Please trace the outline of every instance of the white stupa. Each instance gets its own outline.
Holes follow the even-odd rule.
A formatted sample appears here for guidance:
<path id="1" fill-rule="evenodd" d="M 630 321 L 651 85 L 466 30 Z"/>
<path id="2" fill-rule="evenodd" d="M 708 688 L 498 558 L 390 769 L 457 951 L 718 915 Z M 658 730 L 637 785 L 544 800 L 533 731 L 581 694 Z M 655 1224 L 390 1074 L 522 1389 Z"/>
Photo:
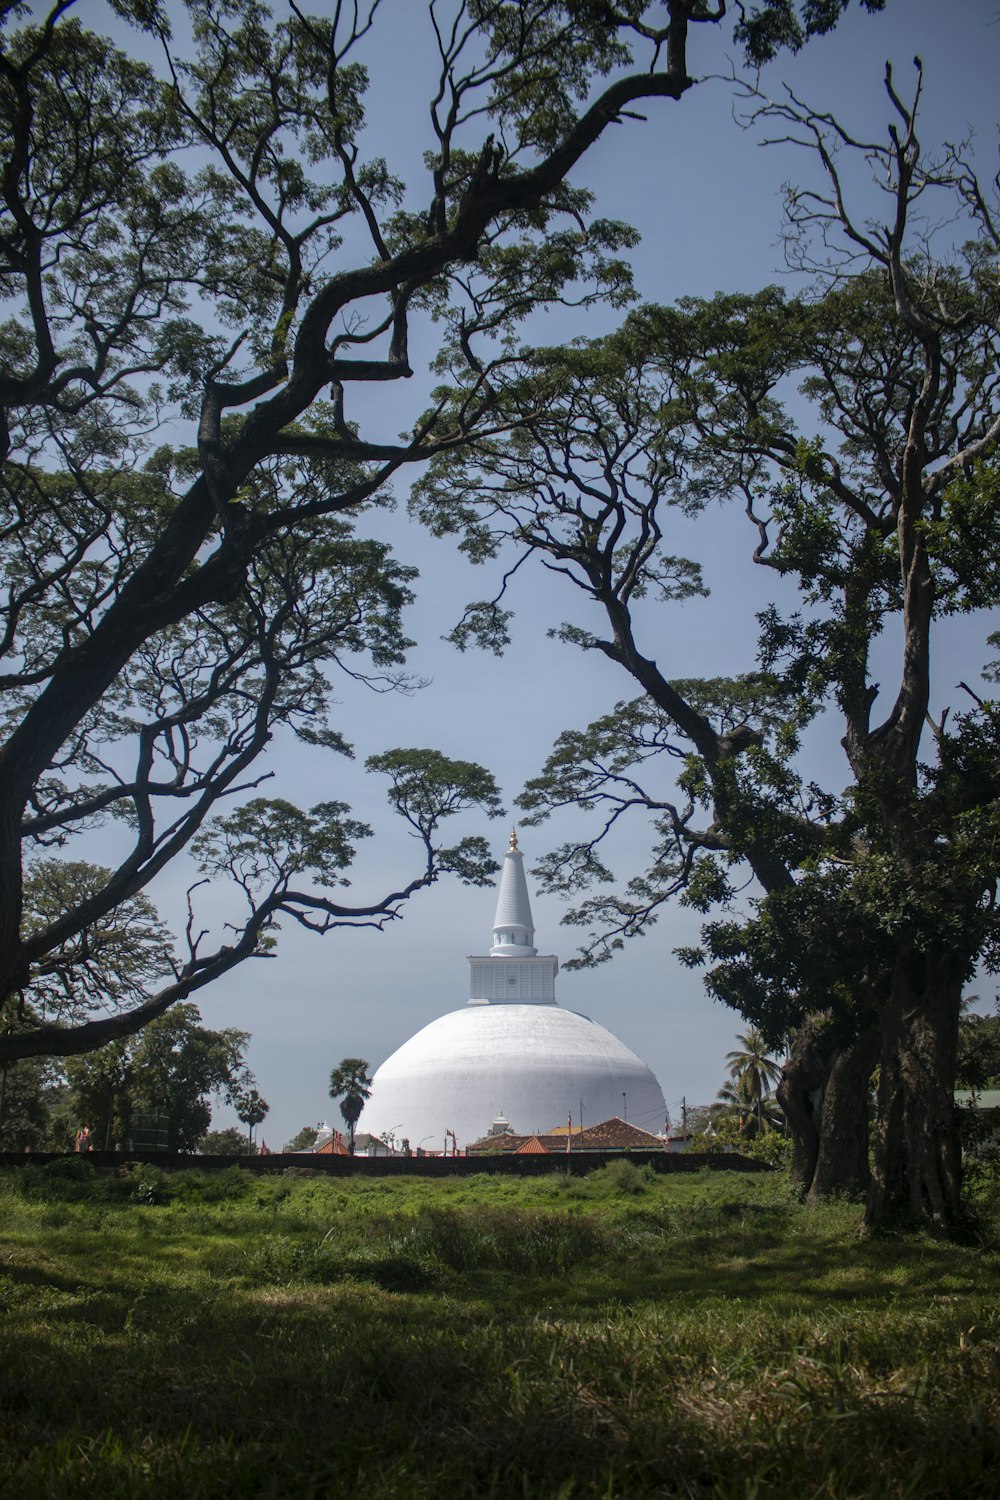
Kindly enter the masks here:
<path id="1" fill-rule="evenodd" d="M 472 997 L 464 1007 L 434 1020 L 405 1043 L 377 1069 L 360 1127 L 374 1135 L 394 1134 L 396 1140 L 408 1139 L 412 1148 L 443 1149 L 447 1132 L 454 1132 L 459 1150 L 486 1135 L 499 1116 L 517 1134 L 529 1134 L 580 1121 L 581 1102 L 586 1126 L 623 1114 L 629 1122 L 656 1133 L 663 1128 L 666 1104 L 657 1080 L 640 1058 L 602 1026 L 583 1015 L 560 1008 L 553 994 L 558 958 L 537 953 L 522 855 L 513 832 L 502 869 L 490 953 L 470 957 Z"/>

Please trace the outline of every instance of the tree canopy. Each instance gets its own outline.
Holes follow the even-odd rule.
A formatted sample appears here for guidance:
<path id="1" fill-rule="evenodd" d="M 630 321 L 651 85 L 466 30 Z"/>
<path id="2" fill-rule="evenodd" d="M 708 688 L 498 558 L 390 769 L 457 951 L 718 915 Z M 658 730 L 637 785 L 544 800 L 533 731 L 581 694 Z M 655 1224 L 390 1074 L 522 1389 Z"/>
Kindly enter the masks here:
<path id="1" fill-rule="evenodd" d="M 213 1095 L 232 1105 L 255 1089 L 253 1075 L 244 1061 L 250 1034 L 233 1028 L 214 1030 L 203 1026 L 199 1008 L 187 1001 L 149 1022 L 141 1034 L 68 1060 L 65 1071 L 77 1120 L 91 1126 L 93 1144 L 98 1148 L 127 1149 L 145 1133 L 157 1136 L 157 1145 L 170 1151 L 193 1152 L 210 1127 Z"/>
<path id="2" fill-rule="evenodd" d="M 344 1059 L 331 1071 L 329 1089 L 331 1099 L 338 1101 L 341 1115 L 348 1127 L 350 1150 L 353 1154 L 356 1126 L 371 1091 L 372 1078 L 368 1076 L 368 1062 L 364 1059 L 349 1057 Z"/>
<path id="3" fill-rule="evenodd" d="M 330 894 L 363 831 L 337 800 L 305 812 L 282 799 L 245 801 L 264 775 L 257 762 L 275 734 L 347 754 L 348 737 L 328 722 L 329 677 L 341 669 L 384 687 L 400 682 L 412 570 L 357 528 L 392 481 L 499 421 L 489 371 L 506 361 L 517 324 L 541 305 L 621 296 L 631 230 L 601 218 L 567 176 L 609 126 L 643 100 L 679 100 L 694 86 L 688 53 L 700 26 L 727 22 L 725 4 L 530 0 L 530 4 L 436 4 L 427 9 L 437 66 L 426 82 L 430 150 L 422 187 L 405 184 L 366 146 L 368 36 L 386 23 L 386 6 L 275 16 L 257 0 L 188 0 L 182 12 L 155 0 L 112 0 L 123 27 L 142 33 L 147 62 L 77 20 L 68 0 L 27 22 L 20 6 L 6 8 L 0 37 L 0 527 L 6 593 L 0 601 L 0 1007 L 36 1004 L 32 996 L 47 965 L 85 943 L 174 860 L 194 851 L 209 878 L 226 875 L 248 905 L 226 941 L 212 941 L 199 925 L 196 894 L 169 982 L 115 1016 L 70 1019 L 0 1035 L 0 1055 L 73 1054 L 133 1031 L 236 964 L 268 947 L 279 915 L 321 928 L 390 919 L 445 868 L 483 870 L 482 847 L 457 845 L 443 861 L 430 834 L 443 812 L 477 804 L 490 811 L 496 796 L 468 766 L 439 763 L 433 807 L 402 807 L 394 777 L 394 800 L 421 835 L 425 870 L 395 892 L 354 908 Z M 412 374 L 410 327 L 429 332 L 437 368 L 469 376 L 465 399 L 412 412 L 402 438 L 362 430 L 351 395 L 371 382 L 401 382 Z M 26 880 L 41 878 L 38 864 L 103 825 L 119 853 L 99 882 L 42 925 L 25 920 Z M 767 0 L 738 10 L 734 35 L 754 61 L 830 29 L 848 0 Z"/>
<path id="4" fill-rule="evenodd" d="M 416 509 L 438 533 L 458 532 L 473 558 L 536 555 L 596 607 L 605 631 L 564 626 L 563 639 L 621 665 L 643 693 L 583 730 L 568 730 L 522 799 L 535 821 L 568 804 L 599 814 L 594 834 L 555 851 L 543 868 L 550 887 L 571 892 L 610 879 L 601 846 L 620 820 L 639 811 L 653 830 L 650 866 L 623 891 L 587 897 L 569 919 L 593 926 L 582 960 L 605 958 L 677 896 L 703 913 L 734 905 L 749 870 L 764 894 L 707 927 L 689 963 L 711 963 L 710 985 L 775 1041 L 822 1007 L 852 1045 L 874 1024 L 881 1031 L 879 1141 L 869 1214 L 878 1220 L 899 1209 L 941 1224 L 959 1215 L 957 1157 L 951 1103 L 961 990 L 978 958 L 992 959 L 996 943 L 998 708 L 962 683 L 960 700 L 931 720 L 932 642 L 942 620 L 997 604 L 997 441 L 1000 436 L 1000 309 L 994 265 L 1000 240 L 995 206 L 955 147 L 935 158 L 922 150 L 916 124 L 923 75 L 918 59 L 914 92 L 904 100 L 888 70 L 885 85 L 895 120 L 884 143 L 857 140 L 844 124 L 790 97 L 783 105 L 752 98 L 762 119 L 814 153 L 823 179 L 788 192 L 791 257 L 819 277 L 814 293 L 792 298 L 775 289 L 639 310 L 613 336 L 563 351 L 526 351 L 502 390 L 517 430 L 435 458 L 416 488 Z M 756 666 L 710 682 L 685 678 L 682 642 L 663 638 L 648 602 L 670 605 L 704 589 L 700 565 L 670 548 L 671 523 L 722 502 L 749 520 L 752 562 L 796 583 L 798 608 L 760 614 Z M 851 778 L 848 789 L 817 783 L 800 751 L 805 729 L 842 738 Z M 502 647 L 508 624 L 501 592 L 467 609 L 456 637 Z M 856 213 L 845 156 L 866 159 L 888 200 L 883 221 Z M 948 216 L 964 216 L 968 238 L 938 250 L 925 228 L 933 196 Z M 876 643 L 892 624 L 894 682 L 885 698 L 873 677 Z M 793 381 L 807 405 L 788 400 Z"/>

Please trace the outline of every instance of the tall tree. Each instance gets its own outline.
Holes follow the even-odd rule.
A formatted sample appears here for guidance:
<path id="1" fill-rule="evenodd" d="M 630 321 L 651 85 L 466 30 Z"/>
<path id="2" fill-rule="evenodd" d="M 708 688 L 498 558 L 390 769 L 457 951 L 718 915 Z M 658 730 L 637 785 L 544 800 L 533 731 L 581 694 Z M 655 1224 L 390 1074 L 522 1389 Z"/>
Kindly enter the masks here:
<path id="1" fill-rule="evenodd" d="M 271 1108 L 255 1087 L 248 1087 L 241 1090 L 234 1096 L 233 1103 L 237 1116 L 248 1129 L 248 1146 L 251 1154 L 253 1151 L 253 1133 L 255 1128 L 262 1123 Z"/>
<path id="2" fill-rule="evenodd" d="M 338 1101 L 341 1115 L 348 1127 L 350 1151 L 353 1155 L 356 1126 L 366 1101 L 370 1096 L 372 1080 L 367 1074 L 368 1064 L 366 1060 L 355 1058 L 344 1058 L 331 1073 L 329 1092 L 332 1099 Z"/>
<path id="3" fill-rule="evenodd" d="M 251 908 L 230 939 L 212 948 L 192 911 L 172 982 L 121 1015 L 0 1035 L 0 1057 L 83 1051 L 135 1029 L 269 944 L 279 914 L 320 927 L 392 919 L 406 897 L 449 867 L 425 831 L 426 871 L 399 891 L 354 908 L 331 897 L 358 829 L 336 801 L 304 813 L 281 801 L 218 821 L 221 807 L 257 786 L 258 758 L 279 726 L 335 753 L 348 743 L 324 719 L 328 672 L 347 662 L 356 675 L 392 676 L 405 649 L 399 621 L 412 573 L 353 530 L 354 519 L 399 475 L 495 424 L 489 369 L 504 363 L 516 323 L 540 305 L 620 293 L 628 281 L 618 254 L 631 232 L 601 219 L 567 177 L 597 140 L 641 100 L 680 100 L 694 85 L 687 54 L 698 24 L 723 25 L 728 7 L 695 0 L 530 0 L 518 5 L 432 1 L 425 13 L 437 60 L 427 84 L 427 178 L 411 209 L 389 164 L 366 149 L 364 55 L 389 8 L 336 5 L 331 17 L 273 16 L 259 0 L 188 0 L 175 38 L 172 7 L 153 0 L 114 0 L 114 10 L 162 60 L 155 69 L 84 27 L 61 0 L 39 21 L 18 28 L 22 7 L 5 7 L 0 37 L 2 364 L 0 418 L 5 593 L 0 620 L 0 1006 L 14 1004 L 48 956 L 136 896 L 201 834 L 210 872 L 227 871 Z M 61 845 L 110 818 L 126 846 L 106 881 L 41 929 L 24 930 L 22 852 Z M 430 362 L 472 372 L 467 401 L 416 413 L 399 441 L 359 427 L 351 392 L 411 376 L 411 323 L 431 337 Z M 734 36 L 757 61 L 831 28 L 849 0 L 764 0 L 737 10 Z M 276 822 L 268 868 L 244 880 L 234 845 Z M 458 859 L 467 878 L 484 868 L 481 848 Z"/>
<path id="4" fill-rule="evenodd" d="M 951 1104 L 961 990 L 978 957 L 994 955 L 999 771 L 997 707 L 963 686 L 970 707 L 929 723 L 932 627 L 947 616 L 998 602 L 997 443 L 1000 432 L 1000 307 L 994 266 L 1000 237 L 990 200 L 956 150 L 933 162 L 921 153 L 915 124 L 921 84 L 907 103 L 886 74 L 893 124 L 886 144 L 855 141 L 843 125 L 796 102 L 762 109 L 815 151 L 828 185 L 791 191 L 790 227 L 803 259 L 829 273 L 817 296 L 790 301 L 775 291 L 642 311 L 616 337 L 581 347 L 568 361 L 543 352 L 523 359 L 503 393 L 521 423 L 513 437 L 437 458 L 416 491 L 416 506 L 438 531 L 463 530 L 472 555 L 488 559 L 506 544 L 538 554 L 604 612 L 606 635 L 566 626 L 562 638 L 620 664 L 645 694 L 585 730 L 566 734 L 525 801 L 538 815 L 567 802 L 606 812 L 594 837 L 555 852 L 546 870 L 553 886 L 572 889 L 607 877 L 600 842 L 632 808 L 653 814 L 652 866 L 625 893 L 586 900 L 575 917 L 599 924 L 583 960 L 605 956 L 677 894 L 701 911 L 733 901 L 741 863 L 767 893 L 749 922 L 712 923 L 692 961 L 717 960 L 711 982 L 774 1041 L 798 1024 L 829 1099 L 850 1099 L 854 1122 L 841 1156 L 862 1169 L 865 1084 L 876 1056 L 880 1065 L 878 1136 L 868 1215 L 876 1223 L 901 1213 L 941 1226 L 960 1215 L 958 1151 Z M 761 615 L 757 669 L 722 680 L 694 682 L 664 668 L 641 643 L 644 597 L 674 603 L 703 588 L 699 566 L 669 553 L 664 533 L 677 510 L 696 515 L 714 498 L 739 502 L 751 522 L 755 562 L 797 582 L 802 608 L 784 616 L 775 606 Z M 798 756 L 801 731 L 826 711 L 842 736 L 853 780 L 846 796 L 813 783 Z M 858 220 L 837 147 L 866 157 L 890 203 L 883 227 Z M 937 191 L 973 236 L 935 259 L 914 208 Z M 890 617 L 900 625 L 896 689 L 880 721 L 871 722 L 880 686 L 872 680 L 873 645 Z M 469 609 L 456 635 L 502 644 L 507 624 L 502 594 Z M 791 376 L 814 407 L 813 428 L 800 421 L 783 396 Z M 675 760 L 678 789 L 651 782 L 647 763 Z M 851 1074 L 832 1087 L 838 1058 Z"/>
<path id="5" fill-rule="evenodd" d="M 757 1121 L 758 1130 L 763 1128 L 764 1106 L 780 1076 L 780 1065 L 772 1055 L 764 1037 L 757 1029 L 752 1029 L 737 1036 L 738 1046 L 726 1054 L 730 1077 L 741 1096 L 746 1099 Z"/>

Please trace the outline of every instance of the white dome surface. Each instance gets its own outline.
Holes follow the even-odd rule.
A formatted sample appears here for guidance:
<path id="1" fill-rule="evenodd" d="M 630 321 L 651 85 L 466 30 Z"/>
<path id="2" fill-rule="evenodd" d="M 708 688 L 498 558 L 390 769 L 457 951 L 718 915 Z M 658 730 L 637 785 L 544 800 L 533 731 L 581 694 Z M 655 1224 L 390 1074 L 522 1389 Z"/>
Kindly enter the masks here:
<path id="1" fill-rule="evenodd" d="M 565 1125 L 569 1114 L 578 1125 L 582 1100 L 584 1125 L 593 1125 L 613 1116 L 626 1116 L 629 1122 L 655 1133 L 664 1128 L 665 1100 L 654 1075 L 642 1060 L 603 1026 L 555 1004 L 493 1004 L 475 1001 L 430 1023 L 399 1048 L 378 1069 L 358 1127 L 375 1135 L 408 1139 L 412 1148 L 442 1149 L 446 1130 L 453 1130 L 460 1150 L 486 1135 L 494 1118 L 502 1112 L 516 1134 L 529 1134 Z"/>

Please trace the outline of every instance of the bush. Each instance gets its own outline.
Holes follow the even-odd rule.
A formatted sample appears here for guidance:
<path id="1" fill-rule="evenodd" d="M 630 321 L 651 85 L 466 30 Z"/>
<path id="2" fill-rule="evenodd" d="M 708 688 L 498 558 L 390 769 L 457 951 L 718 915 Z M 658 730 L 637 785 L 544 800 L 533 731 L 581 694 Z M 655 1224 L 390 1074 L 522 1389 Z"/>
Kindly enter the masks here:
<path id="1" fill-rule="evenodd" d="M 744 1154 L 776 1168 L 790 1167 L 792 1152 L 792 1139 L 772 1130 L 765 1132 L 748 1143 Z"/>
<path id="2" fill-rule="evenodd" d="M 773 1129 L 767 1129 L 752 1137 L 740 1134 L 737 1121 L 721 1120 L 711 1134 L 700 1133 L 692 1137 L 688 1149 L 690 1154 L 723 1153 L 727 1152 L 749 1157 L 775 1167 L 790 1165 L 792 1146 L 791 1139 Z"/>
<path id="3" fill-rule="evenodd" d="M 129 1176 L 135 1201 L 147 1205 L 160 1205 L 166 1203 L 170 1196 L 170 1183 L 167 1174 L 161 1169 L 155 1166 L 143 1163 L 130 1168 Z"/>
<path id="4" fill-rule="evenodd" d="M 42 1165 L 40 1170 L 45 1178 L 71 1182 L 92 1181 L 96 1174 L 95 1165 L 88 1155 L 81 1153 L 58 1157 Z"/>
<path id="5" fill-rule="evenodd" d="M 657 1177 L 655 1170 L 647 1163 L 640 1167 L 625 1158 L 619 1160 L 615 1160 L 588 1174 L 587 1181 L 589 1185 L 623 1196 L 638 1195 L 646 1192 L 651 1185 L 655 1184 Z"/>
<path id="6" fill-rule="evenodd" d="M 257 1181 L 254 1174 L 236 1165 L 219 1170 L 210 1170 L 198 1173 L 198 1197 L 207 1202 L 239 1201 L 248 1197 L 257 1188 Z M 183 1176 L 190 1179 L 193 1175 L 186 1172 Z"/>

